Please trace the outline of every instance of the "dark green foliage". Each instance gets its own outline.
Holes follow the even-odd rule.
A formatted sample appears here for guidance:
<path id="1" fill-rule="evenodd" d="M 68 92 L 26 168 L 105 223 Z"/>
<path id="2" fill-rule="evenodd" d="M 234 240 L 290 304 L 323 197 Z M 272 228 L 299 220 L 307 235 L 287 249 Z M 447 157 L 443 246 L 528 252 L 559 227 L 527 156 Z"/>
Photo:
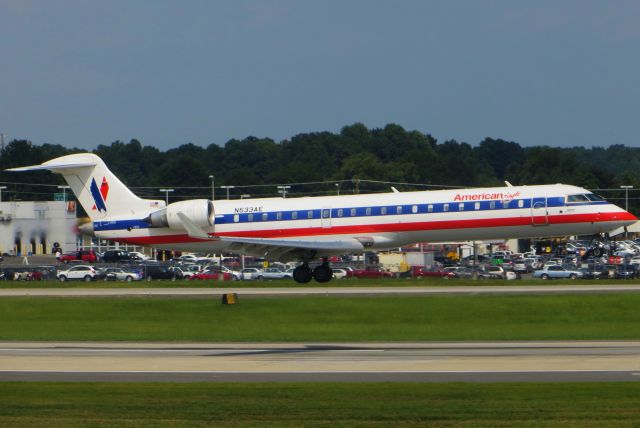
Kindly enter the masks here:
<path id="1" fill-rule="evenodd" d="M 279 142 L 266 138 L 248 137 L 241 140 L 232 139 L 223 146 L 212 144 L 205 148 L 188 143 L 166 151 L 143 145 L 137 140 L 101 145 L 94 150 L 120 178 L 142 196 L 161 197 L 157 188 L 165 186 L 181 187 L 171 196 L 176 199 L 209 196 L 210 175 L 214 175 L 216 186 L 273 184 L 265 187 L 237 188 L 231 191 L 231 198 L 247 192 L 255 196 L 276 196 L 275 184 L 315 182 L 295 185 L 289 192 L 293 195 L 333 193 L 336 189 L 333 183 L 320 184 L 316 182 L 341 180 L 340 189 L 343 193 L 353 192 L 355 179 L 439 185 L 472 186 L 501 185 L 505 179 L 516 185 L 521 184 L 567 183 L 593 189 L 618 189 L 621 184 L 640 187 L 640 148 L 612 145 L 608 147 L 582 148 L 522 147 L 516 142 L 486 138 L 476 146 L 453 140 L 440 143 L 430 135 L 417 131 L 408 131 L 396 124 L 389 124 L 382 128 L 370 129 L 359 122 L 345 127 L 338 133 L 325 132 L 303 133 Z M 8 144 L 0 159 L 0 169 L 40 163 L 51 158 L 80 151 L 50 144 L 37 146 L 26 140 L 14 140 Z M 14 185 L 5 191 L 5 199 L 50 199 L 55 187 L 51 189 Z M 63 184 L 60 177 L 43 172 L 20 176 L 0 171 L 0 182 L 17 182 Z M 361 192 L 387 191 L 390 185 L 361 181 L 359 185 Z M 623 205 L 625 192 L 618 190 L 598 191 L 613 202 Z M 632 211 L 640 205 L 631 192 L 629 202 Z M 401 190 L 422 189 L 411 185 L 393 184 Z"/>

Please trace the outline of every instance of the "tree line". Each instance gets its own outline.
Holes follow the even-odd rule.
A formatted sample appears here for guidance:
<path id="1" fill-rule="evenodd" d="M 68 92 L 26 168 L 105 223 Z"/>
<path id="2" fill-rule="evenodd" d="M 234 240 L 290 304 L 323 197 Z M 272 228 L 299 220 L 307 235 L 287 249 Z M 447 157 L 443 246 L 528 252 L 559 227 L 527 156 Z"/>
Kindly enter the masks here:
<path id="1" fill-rule="evenodd" d="M 640 208 L 640 149 L 619 145 L 587 148 L 581 147 L 562 148 L 545 146 L 523 147 L 516 142 L 487 138 L 474 145 L 453 140 L 438 142 L 433 136 L 417 131 L 408 131 L 396 124 L 389 124 L 382 128 L 369 129 L 362 123 L 346 126 L 338 133 L 325 132 L 303 133 L 278 142 L 268 138 L 247 137 L 241 140 L 232 139 L 223 146 L 213 144 L 203 147 L 189 143 L 163 151 L 134 139 L 127 143 L 116 141 L 108 145 L 99 145 L 93 152 L 101 157 L 120 179 L 142 197 L 164 198 L 158 188 L 170 186 L 177 189 L 171 196 L 173 200 L 211 196 L 211 176 L 215 176 L 216 198 L 226 198 L 226 190 L 219 186 L 236 186 L 229 190 L 231 199 L 249 193 L 252 197 L 277 195 L 276 184 L 296 183 L 288 190 L 290 195 L 307 195 L 388 191 L 391 184 L 399 190 L 422 190 L 434 186 L 500 186 L 506 180 L 515 185 L 526 184 L 566 183 L 592 189 L 620 205 L 624 205 L 625 194 L 620 185 L 631 185 L 638 190 L 638 200 L 633 189 L 628 199 L 631 210 Z M 65 184 L 60 177 L 46 172 L 27 174 L 10 174 L 3 171 L 0 175 L 0 184 L 8 187 L 2 191 L 3 200 L 50 200 L 57 184 Z M 0 169 L 41 163 L 55 157 L 85 151 L 56 144 L 34 144 L 27 140 L 12 140 L 1 153 Z"/>

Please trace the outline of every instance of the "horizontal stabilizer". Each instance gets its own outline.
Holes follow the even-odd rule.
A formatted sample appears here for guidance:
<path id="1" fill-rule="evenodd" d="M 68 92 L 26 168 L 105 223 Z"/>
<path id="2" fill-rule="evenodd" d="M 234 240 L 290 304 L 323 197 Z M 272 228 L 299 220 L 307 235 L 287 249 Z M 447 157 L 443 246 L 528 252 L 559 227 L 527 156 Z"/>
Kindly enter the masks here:
<path id="1" fill-rule="evenodd" d="M 48 170 L 55 171 L 66 170 L 70 170 L 79 168 L 92 167 L 96 165 L 96 163 L 90 162 L 85 162 L 81 163 L 77 163 L 47 164 L 35 165 L 23 167 L 11 168 L 5 171 L 22 172 L 29 171 Z"/>

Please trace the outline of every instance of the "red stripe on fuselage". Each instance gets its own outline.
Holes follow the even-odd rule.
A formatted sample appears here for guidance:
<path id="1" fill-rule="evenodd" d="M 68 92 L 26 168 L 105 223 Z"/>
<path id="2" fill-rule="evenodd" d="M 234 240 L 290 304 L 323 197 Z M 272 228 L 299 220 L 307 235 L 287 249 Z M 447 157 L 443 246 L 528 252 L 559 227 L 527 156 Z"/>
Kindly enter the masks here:
<path id="1" fill-rule="evenodd" d="M 414 232 L 434 230 L 508 227 L 519 226 L 528 226 L 545 224 L 545 216 L 534 217 L 525 216 L 517 217 L 439 221 L 403 223 L 392 223 L 334 226 L 327 228 L 320 227 L 277 229 L 226 232 L 215 234 L 219 236 L 226 236 L 250 238 L 290 238 L 304 236 L 342 235 L 371 234 L 393 232 Z M 550 224 L 584 223 L 593 223 L 619 221 L 637 221 L 636 217 L 627 212 L 560 215 L 547 216 L 546 223 Z M 121 242 L 140 245 L 154 245 L 206 241 L 190 237 L 185 234 L 173 234 L 171 235 L 112 238 L 108 239 Z"/>

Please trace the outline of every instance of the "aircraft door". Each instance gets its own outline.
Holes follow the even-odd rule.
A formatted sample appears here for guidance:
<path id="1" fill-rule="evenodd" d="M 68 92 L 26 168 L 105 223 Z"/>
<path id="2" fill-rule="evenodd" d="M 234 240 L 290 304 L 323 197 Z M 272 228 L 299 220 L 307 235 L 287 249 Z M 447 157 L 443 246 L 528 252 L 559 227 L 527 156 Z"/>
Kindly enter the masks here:
<path id="1" fill-rule="evenodd" d="M 329 207 L 323 207 L 321 211 L 321 217 L 322 227 L 325 228 L 330 228 L 331 226 L 331 208 Z"/>
<path id="2" fill-rule="evenodd" d="M 548 225 L 548 217 L 547 202 L 546 198 L 540 197 L 536 198 L 532 198 L 531 203 L 531 218 L 533 226 L 544 226 Z"/>

